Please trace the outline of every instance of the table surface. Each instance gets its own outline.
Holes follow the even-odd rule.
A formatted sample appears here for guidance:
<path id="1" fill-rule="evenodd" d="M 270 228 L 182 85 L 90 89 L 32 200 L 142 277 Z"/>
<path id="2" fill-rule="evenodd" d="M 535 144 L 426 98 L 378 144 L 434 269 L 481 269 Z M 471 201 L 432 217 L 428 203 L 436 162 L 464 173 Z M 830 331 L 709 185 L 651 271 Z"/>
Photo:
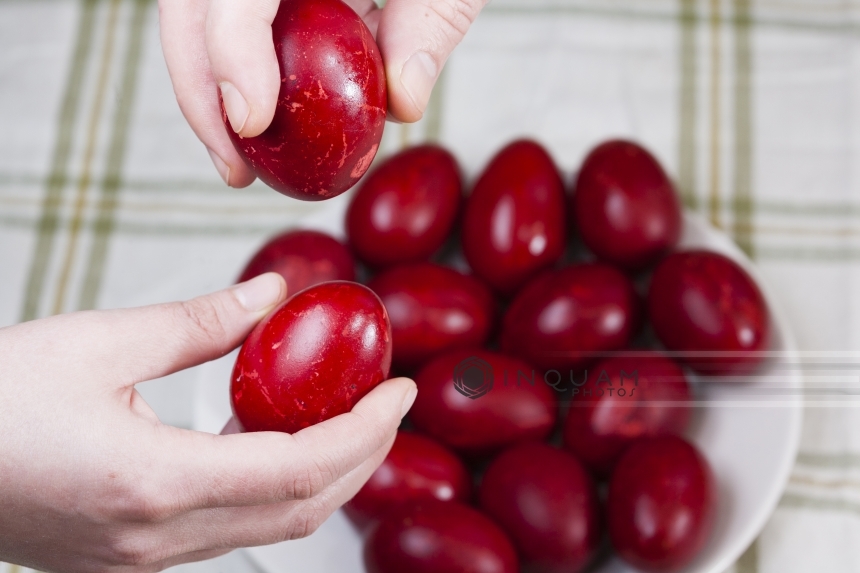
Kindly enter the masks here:
<path id="1" fill-rule="evenodd" d="M 492 0 L 445 69 L 423 120 L 413 125 L 387 125 L 380 157 L 413 143 L 437 140 L 457 154 L 470 181 L 499 146 L 518 136 L 533 136 L 548 146 L 568 181 L 590 147 L 608 137 L 632 137 L 652 149 L 675 179 L 686 204 L 725 230 L 753 259 L 790 320 L 805 360 L 806 385 L 832 386 L 833 376 L 819 366 L 830 361 L 857 362 L 860 348 L 860 56 L 860 3 L 834 0 Z M 176 105 L 159 44 L 156 4 L 149 0 L 2 0 L 0 10 L 0 326 L 79 309 L 126 307 L 187 298 L 230 285 L 248 256 L 269 235 L 286 227 L 319 225 L 320 205 L 289 200 L 256 183 L 245 191 L 225 188 Z M 860 571 L 860 414 L 846 396 L 818 394 L 808 399 L 800 454 L 788 487 L 767 527 L 732 569 L 739 572 Z M 208 378 L 206 366 L 141 385 L 140 390 L 165 423 L 209 430 L 224 420 L 227 381 Z M 240 551 L 219 560 L 176 568 L 182 572 L 257 571 Z M 858 383 L 860 367 L 843 376 Z M 17 569 L 0 564 L 0 573 Z"/>

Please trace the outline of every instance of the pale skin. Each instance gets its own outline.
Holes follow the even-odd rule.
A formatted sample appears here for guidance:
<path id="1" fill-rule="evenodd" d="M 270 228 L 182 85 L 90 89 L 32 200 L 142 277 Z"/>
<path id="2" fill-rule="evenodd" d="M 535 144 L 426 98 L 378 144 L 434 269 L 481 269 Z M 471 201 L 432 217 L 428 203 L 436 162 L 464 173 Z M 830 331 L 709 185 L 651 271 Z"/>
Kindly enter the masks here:
<path id="1" fill-rule="evenodd" d="M 309 535 L 335 510 L 356 493 L 382 461 L 393 443 L 397 427 L 417 395 L 414 382 L 403 377 L 383 382 L 347 413 L 291 435 L 271 432 L 236 434 L 231 419 L 220 436 L 164 426 L 134 386 L 223 356 L 241 344 L 251 329 L 286 296 L 287 286 L 279 275 L 269 273 L 228 289 L 187 301 L 133 309 L 70 313 L 0 329 L 0 559 L 49 572 L 147 572 L 222 555 L 235 548 L 273 543 Z M 159 5 L 163 51 L 182 113 L 207 149 L 226 184 L 241 188 L 255 179 L 232 147 L 219 113 L 218 90 L 222 91 L 231 127 L 246 138 L 264 132 L 274 113 L 279 81 L 270 28 L 279 0 L 160 0 Z M 410 122 L 421 118 L 439 72 L 487 0 L 389 0 L 382 10 L 370 0 L 345 0 L 363 18 L 376 37 L 385 62 L 391 120 Z"/>
<path id="2" fill-rule="evenodd" d="M 218 98 L 220 87 L 231 128 L 242 137 L 254 137 L 269 127 L 275 111 L 280 81 L 270 28 L 281 0 L 159 0 L 162 46 L 179 105 L 189 124 L 206 147 L 221 177 L 231 187 L 245 187 L 255 179 L 232 146 L 223 124 Z M 362 17 L 377 40 L 384 61 L 388 91 L 389 117 L 395 121 L 414 122 L 422 117 L 440 71 L 488 0 L 387 0 L 383 9 L 378 8 L 374 0 L 343 0 Z"/>
<path id="3" fill-rule="evenodd" d="M 238 346 L 253 326 L 287 295 L 282 277 L 270 272 L 238 286 L 188 301 L 133 309 L 71 313 L 0 329 L 0 436 L 0 559 L 48 571 L 77 572 L 159 571 L 172 565 L 215 557 L 236 548 L 277 542 L 309 535 L 338 507 L 355 494 L 386 455 L 402 418 L 417 394 L 413 381 L 402 378 L 385 381 L 360 401 L 352 411 L 291 435 L 269 432 L 217 436 L 163 425 L 133 386 L 216 358 Z"/>

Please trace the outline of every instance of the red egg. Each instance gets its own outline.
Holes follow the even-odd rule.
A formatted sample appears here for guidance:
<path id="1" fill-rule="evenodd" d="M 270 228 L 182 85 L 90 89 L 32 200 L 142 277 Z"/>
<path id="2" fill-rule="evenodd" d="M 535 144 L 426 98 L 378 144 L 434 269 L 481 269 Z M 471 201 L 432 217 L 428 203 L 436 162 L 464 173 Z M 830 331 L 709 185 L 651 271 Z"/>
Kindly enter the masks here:
<path id="1" fill-rule="evenodd" d="M 364 554 L 365 565 L 369 573 L 519 573 L 518 560 L 514 549 L 507 537 L 491 520 L 467 506 L 451 502 L 442 502 L 433 500 L 408 505 L 394 512 L 381 522 L 366 542 Z"/>
<path id="2" fill-rule="evenodd" d="M 381 299 L 386 307 L 391 322 L 393 339 L 393 361 L 396 368 L 406 371 L 422 365 L 431 358 L 449 350 L 481 346 L 486 343 L 496 310 L 496 302 L 490 290 L 476 278 L 464 275 L 455 270 L 431 263 L 418 263 L 394 268 L 375 277 L 368 285 Z"/>
<path id="3" fill-rule="evenodd" d="M 484 350 L 468 349 L 449 352 L 435 359 L 422 368 L 415 378 L 418 388 L 418 395 L 410 412 L 410 418 L 417 429 L 458 451 L 469 454 L 486 454 L 516 443 L 541 440 L 549 436 L 557 417 L 557 410 L 555 392 L 544 382 L 540 372 L 520 360 Z"/>
<path id="4" fill-rule="evenodd" d="M 516 355 L 542 369 L 571 369 L 583 367 L 595 359 L 598 353 L 624 349 L 638 325 L 639 302 L 631 280 L 618 270 L 606 264 L 596 263 L 570 266 L 557 271 L 545 272 L 525 286 L 513 301 L 503 319 L 501 347 L 506 353 Z M 567 378 L 569 374 L 566 370 L 562 377 Z"/>
<path id="5" fill-rule="evenodd" d="M 666 435 L 682 434 L 686 429 L 690 418 L 690 389 L 683 371 L 674 361 L 656 352 L 638 352 L 630 356 L 617 356 L 600 361 L 587 371 L 587 377 L 581 386 L 574 387 L 572 403 L 564 423 L 563 436 L 565 447 L 598 476 L 607 477 L 627 446 L 638 439 Z"/>
<path id="6" fill-rule="evenodd" d="M 629 269 L 639 269 L 655 262 L 677 244 L 682 226 L 681 207 L 674 187 L 657 160 L 643 147 L 628 141 L 615 140 L 607 142 L 595 148 L 586 158 L 578 175 L 572 200 L 572 217 L 586 246 L 602 259 Z"/>
<path id="7" fill-rule="evenodd" d="M 279 192 L 297 199 L 316 201 L 332 198 L 352 187 L 369 167 L 378 149 L 387 112 L 386 82 L 382 59 L 372 34 L 358 15 L 342 0 L 292 0 L 281 3 L 272 25 L 272 36 L 282 81 L 272 125 L 257 137 L 241 138 L 230 126 L 222 106 L 222 117 L 234 146 L 257 177 Z"/>
<path id="8" fill-rule="evenodd" d="M 479 492 L 481 509 L 503 528 L 513 542 L 527 570 L 533 573 L 576 573 L 582 570 L 592 561 L 602 538 L 600 508 L 595 484 L 579 462 L 572 456 L 545 444 L 533 443 L 514 447 L 504 452 L 490 464 L 483 477 Z"/>
<path id="9" fill-rule="evenodd" d="M 752 278 L 735 262 L 720 254 L 707 251 L 687 251 L 670 255 L 658 265 L 652 277 L 648 295 L 648 313 L 655 332 L 667 349 L 678 352 L 678 358 L 701 373 L 715 375 L 743 374 L 751 371 L 763 360 L 760 352 L 766 350 L 769 342 L 769 322 L 767 306 L 762 294 Z"/>
<path id="10" fill-rule="evenodd" d="M 336 281 L 316 285 L 294 295 L 259 323 L 244 342 L 233 369 L 231 389 L 232 407 L 235 416 L 246 431 L 279 431 L 291 433 L 349 411 L 363 396 L 388 377 L 391 359 L 391 335 L 387 314 L 381 302 L 373 292 L 358 283 Z"/>
<path id="11" fill-rule="evenodd" d="M 458 164 L 450 153 L 438 146 L 424 145 L 408 149 L 388 159 L 369 174 L 353 197 L 346 214 L 346 230 L 350 244 L 360 259 L 372 267 L 380 268 L 427 259 L 443 245 L 453 226 L 460 206 L 462 188 Z"/>
<path id="12" fill-rule="evenodd" d="M 500 293 L 509 297 L 538 272 L 555 264 L 564 252 L 566 240 L 565 219 L 565 198 L 563 184 L 555 164 L 545 149 L 533 141 L 521 140 L 510 144 L 495 156 L 480 177 L 466 203 L 462 228 L 462 245 L 465 257 L 475 274 Z"/>
<path id="13" fill-rule="evenodd" d="M 355 281 L 355 263 L 349 251 L 342 243 L 322 232 L 307 230 L 297 230 L 283 233 L 271 239 L 256 252 L 243 271 L 238 282 L 243 282 L 267 272 L 277 272 L 285 279 L 290 293 L 295 293 L 320 283 L 337 280 Z"/>
<path id="14" fill-rule="evenodd" d="M 693 445 L 676 436 L 668 436 L 643 440 L 632 445 L 620 459 L 613 472 L 609 485 L 607 503 L 607 524 L 612 544 L 619 555 L 633 566 L 646 571 L 674 571 L 687 565 L 700 551 L 710 535 L 716 508 L 717 494 L 715 482 L 709 465 Z"/>
<path id="15" fill-rule="evenodd" d="M 347 514 L 359 527 L 364 527 L 382 518 L 392 510 L 406 503 L 429 499 L 467 503 L 471 495 L 471 478 L 462 461 L 452 452 L 432 439 L 412 433 L 400 431 L 387 457 L 362 488 L 344 507 Z"/>

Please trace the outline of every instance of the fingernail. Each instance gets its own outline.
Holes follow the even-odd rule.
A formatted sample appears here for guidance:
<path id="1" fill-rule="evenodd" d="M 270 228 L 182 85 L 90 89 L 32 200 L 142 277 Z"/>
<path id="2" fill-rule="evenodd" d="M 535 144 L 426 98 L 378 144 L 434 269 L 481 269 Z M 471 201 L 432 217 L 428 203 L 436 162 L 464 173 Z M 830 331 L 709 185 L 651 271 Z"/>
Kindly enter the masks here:
<path id="1" fill-rule="evenodd" d="M 401 418 L 405 416 L 408 412 L 412 406 L 416 398 L 417 394 L 417 388 L 414 384 L 407 393 L 404 398 L 402 406 L 401 414 Z"/>
<path id="2" fill-rule="evenodd" d="M 438 69 L 434 60 L 427 52 L 419 51 L 412 55 L 403 66 L 400 78 L 402 85 L 416 107 L 423 113 L 429 100 L 431 92 L 436 81 Z"/>
<path id="3" fill-rule="evenodd" d="M 231 185 L 229 181 L 230 177 L 230 168 L 213 150 L 206 148 L 214 165 L 219 174 L 222 178 L 227 186 Z"/>
<path id="4" fill-rule="evenodd" d="M 247 310 L 251 312 L 257 312 L 270 307 L 280 302 L 284 288 L 284 281 L 282 277 L 276 273 L 266 273 L 240 284 L 234 287 L 234 294 L 242 306 Z"/>
<path id="5" fill-rule="evenodd" d="M 247 102 L 240 92 L 229 82 L 224 81 L 219 84 L 224 105 L 231 126 L 235 133 L 240 134 L 247 120 L 250 111 Z"/>

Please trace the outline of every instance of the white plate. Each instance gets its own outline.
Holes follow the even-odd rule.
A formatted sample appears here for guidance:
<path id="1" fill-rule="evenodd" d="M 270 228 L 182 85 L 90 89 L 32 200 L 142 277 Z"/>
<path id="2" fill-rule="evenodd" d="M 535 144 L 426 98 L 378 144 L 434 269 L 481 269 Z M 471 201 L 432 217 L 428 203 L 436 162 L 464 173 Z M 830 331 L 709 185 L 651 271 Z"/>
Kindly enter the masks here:
<path id="1" fill-rule="evenodd" d="M 802 416 L 800 392 L 802 381 L 799 371 L 788 366 L 796 361 L 796 347 L 786 320 L 751 263 L 726 235 L 711 228 L 703 219 L 688 213 L 685 217 L 685 229 L 681 243 L 682 248 L 702 247 L 722 253 L 737 261 L 748 270 L 761 286 L 771 311 L 773 334 L 770 350 L 776 351 L 749 384 L 699 384 L 700 393 L 707 405 L 698 415 L 689 436 L 700 448 L 715 470 L 720 498 L 714 531 L 705 549 L 685 571 L 700 573 L 721 573 L 738 558 L 759 532 L 774 509 L 786 484 L 798 448 Z M 360 573 L 364 571 L 361 556 L 361 540 L 340 510 L 310 538 L 244 550 L 267 573 L 330 573 Z M 331 217 L 320 218 L 316 227 L 330 232 L 339 231 L 343 208 L 339 202 L 332 206 Z M 635 570 L 614 557 L 597 569 L 597 573 L 629 573 Z M 768 405 L 754 398 L 758 391 L 778 387 L 787 392 Z"/>

